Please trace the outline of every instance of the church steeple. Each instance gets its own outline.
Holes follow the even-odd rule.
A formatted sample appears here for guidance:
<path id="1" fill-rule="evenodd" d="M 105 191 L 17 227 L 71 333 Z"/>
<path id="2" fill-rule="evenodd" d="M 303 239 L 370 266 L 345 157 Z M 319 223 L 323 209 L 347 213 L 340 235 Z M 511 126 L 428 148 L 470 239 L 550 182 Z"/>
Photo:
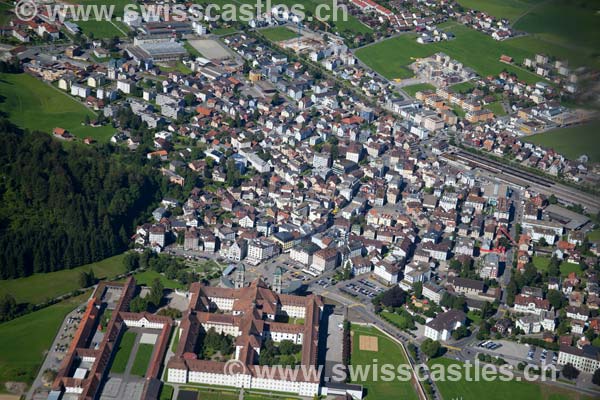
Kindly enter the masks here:
<path id="1" fill-rule="evenodd" d="M 282 279 L 283 271 L 281 267 L 277 267 L 274 273 L 272 289 L 275 293 L 281 294 L 282 288 Z"/>
<path id="2" fill-rule="evenodd" d="M 245 285 L 245 268 L 243 264 L 238 264 L 235 279 L 235 288 L 238 289 L 243 288 Z"/>

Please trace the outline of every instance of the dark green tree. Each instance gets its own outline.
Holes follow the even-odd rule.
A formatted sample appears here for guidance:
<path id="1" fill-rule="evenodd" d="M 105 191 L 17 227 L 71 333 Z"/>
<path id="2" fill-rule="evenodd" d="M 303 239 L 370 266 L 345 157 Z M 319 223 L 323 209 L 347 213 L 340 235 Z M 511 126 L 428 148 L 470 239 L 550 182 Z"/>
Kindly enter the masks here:
<path id="1" fill-rule="evenodd" d="M 561 373 L 564 377 L 570 380 L 577 379 L 580 373 L 580 371 L 574 367 L 571 363 L 568 363 L 562 367 Z"/>
<path id="2" fill-rule="evenodd" d="M 434 358 L 439 355 L 441 350 L 441 346 L 440 343 L 429 338 L 428 338 L 422 343 L 421 347 L 421 351 L 430 358 Z"/>
<path id="3" fill-rule="evenodd" d="M 592 382 L 596 385 L 600 386 L 600 368 L 598 369 L 596 369 L 594 373 L 592 378 Z"/>

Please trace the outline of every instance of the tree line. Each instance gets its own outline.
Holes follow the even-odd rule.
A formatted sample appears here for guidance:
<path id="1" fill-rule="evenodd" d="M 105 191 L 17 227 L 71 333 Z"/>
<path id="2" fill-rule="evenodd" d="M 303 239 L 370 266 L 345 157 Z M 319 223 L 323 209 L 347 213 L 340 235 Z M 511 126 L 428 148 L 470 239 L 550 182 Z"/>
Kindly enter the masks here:
<path id="1" fill-rule="evenodd" d="M 27 276 L 34 273 L 49 272 L 70 268 L 97 261 L 119 253 L 126 249 L 136 224 L 142 215 L 148 213 L 159 198 L 162 178 L 153 173 L 149 165 L 145 165 L 143 159 L 134 155 L 118 154 L 119 150 L 108 145 L 95 147 L 65 146 L 45 133 L 22 131 L 4 119 L 0 119 L 0 134 L 2 138 L 0 149 L 0 263 L 0 280 Z"/>

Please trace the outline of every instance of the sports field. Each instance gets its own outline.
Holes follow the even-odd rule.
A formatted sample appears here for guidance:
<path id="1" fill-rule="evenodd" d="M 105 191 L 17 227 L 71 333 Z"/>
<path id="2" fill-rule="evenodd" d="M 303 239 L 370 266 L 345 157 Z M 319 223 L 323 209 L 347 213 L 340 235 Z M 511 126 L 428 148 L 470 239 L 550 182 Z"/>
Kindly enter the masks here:
<path id="1" fill-rule="evenodd" d="M 47 84 L 32 76 L 25 74 L 0 74 L 0 111 L 6 112 L 13 123 L 25 129 L 38 130 L 49 133 L 56 127 L 61 127 L 66 129 L 76 136 L 82 138 L 90 136 L 101 142 L 107 142 L 115 131 L 110 125 L 100 127 L 82 126 L 86 115 L 93 119 L 96 114 L 61 90 Z"/>
<path id="2" fill-rule="evenodd" d="M 518 381 L 514 380 L 505 382 L 500 380 L 487 381 L 482 379 L 478 380 L 474 379 L 466 380 L 465 375 L 463 375 L 462 379 L 455 381 L 448 379 L 437 379 L 436 384 L 441 393 L 443 399 L 450 399 L 461 398 L 466 400 L 475 399 L 503 400 L 507 399 L 516 400 L 529 400 L 533 399 L 540 400 L 591 400 L 590 397 L 583 396 L 571 391 L 553 386 L 546 385 L 523 381 Z M 451 365 L 462 365 L 461 362 L 443 358 L 431 360 L 428 364 L 430 368 L 435 364 L 447 367 Z M 475 376 L 472 369 L 471 377 Z"/>
<path id="3" fill-rule="evenodd" d="M 118 21 L 102 21 L 91 20 L 87 21 L 78 21 L 76 23 L 84 34 L 89 37 L 92 37 L 96 39 L 106 39 L 115 37 L 122 37 L 126 36 L 128 29 L 126 25 L 122 24 Z"/>
<path id="4" fill-rule="evenodd" d="M 351 360 L 352 366 L 372 367 L 375 357 L 379 365 L 386 364 L 392 364 L 395 366 L 408 363 L 399 345 L 394 342 L 375 328 L 352 325 L 353 338 Z M 394 400 L 398 398 L 398 394 L 402 394 L 402 399 L 413 400 L 419 399 L 411 382 L 396 380 L 387 383 L 382 380 L 374 381 L 372 372 L 363 377 L 355 376 L 359 379 L 353 379 L 353 383 L 361 384 L 366 388 L 367 392 L 366 400 Z M 363 344 L 368 344 L 369 350 L 361 350 L 361 340 L 363 340 Z M 370 338 L 377 338 L 377 351 L 373 352 L 374 340 Z M 363 336 L 369 337 L 366 341 L 363 339 L 359 339 Z"/>
<path id="5" fill-rule="evenodd" d="M 66 315 L 84 302 L 89 297 L 90 292 L 69 299 L 5 323 L 0 324 L 0 387 L 4 388 L 3 382 L 14 381 L 31 383 L 35 377 L 38 369 L 42 363 L 45 353 L 49 348 L 62 322 Z"/>
<path id="6" fill-rule="evenodd" d="M 0 297 L 7 293 L 13 295 L 18 303 L 25 303 L 38 304 L 50 299 L 69 293 L 80 288 L 79 281 L 79 277 L 82 271 L 89 272 L 92 268 L 97 278 L 111 278 L 125 272 L 125 268 L 123 264 L 124 255 L 118 255 L 104 260 L 68 270 L 64 270 L 42 274 L 36 274 L 23 278 L 8 280 L 0 280 Z"/>
<path id="7" fill-rule="evenodd" d="M 600 121 L 593 122 L 577 126 L 557 129 L 535 135 L 524 137 L 523 140 L 556 150 L 570 159 L 575 159 L 584 154 L 588 156 L 592 162 L 600 162 Z"/>
<path id="8" fill-rule="evenodd" d="M 362 351 L 366 351 L 377 352 L 378 350 L 378 337 L 376 336 L 362 335 L 362 333 L 359 337 L 359 350 Z"/>
<path id="9" fill-rule="evenodd" d="M 112 7 L 112 18 L 110 21 L 102 18 L 103 14 L 95 14 L 94 9 L 90 12 L 88 21 L 74 21 L 81 29 L 85 35 L 100 39 L 111 38 L 115 36 L 122 37 L 126 36 L 129 29 L 126 24 L 122 23 L 121 20 L 124 14 L 125 5 L 135 3 L 128 0 L 68 0 L 69 2 L 77 4 Z"/>
<path id="10" fill-rule="evenodd" d="M 267 28 L 260 31 L 261 34 L 265 36 L 269 40 L 275 42 L 283 41 L 298 37 L 298 33 L 293 31 L 285 27 L 274 27 L 272 28 Z"/>

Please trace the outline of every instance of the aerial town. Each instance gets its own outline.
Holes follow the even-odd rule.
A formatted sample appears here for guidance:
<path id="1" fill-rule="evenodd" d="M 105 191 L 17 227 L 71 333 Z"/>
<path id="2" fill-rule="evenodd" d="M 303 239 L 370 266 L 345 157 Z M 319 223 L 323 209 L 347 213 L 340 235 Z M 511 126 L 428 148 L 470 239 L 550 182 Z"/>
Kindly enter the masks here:
<path id="1" fill-rule="evenodd" d="M 568 1 L 432 0 L 345 0 L 332 3 L 347 13 L 345 22 L 318 16 L 319 7 L 331 1 L 300 0 L 307 14 L 262 2 L 245 22 L 208 18 L 210 6 L 255 6 L 250 0 L 209 2 L 41 1 L 0 2 L 0 164 L 0 399 L 101 400 L 303 399 L 434 400 L 464 399 L 583 400 L 600 397 L 600 103 L 597 4 L 587 0 L 567 10 Z M 453 367 L 510 372 L 511 380 L 445 380 L 433 371 Z M 92 4 L 116 7 L 116 20 L 81 20 L 73 7 Z M 374 371 L 383 365 L 405 366 L 405 377 L 384 381 Z M 167 6 L 181 6 L 183 18 L 169 18 Z M 365 365 L 374 369 L 366 374 L 353 373 Z M 149 14 L 143 7 L 156 7 L 163 12 Z"/>

